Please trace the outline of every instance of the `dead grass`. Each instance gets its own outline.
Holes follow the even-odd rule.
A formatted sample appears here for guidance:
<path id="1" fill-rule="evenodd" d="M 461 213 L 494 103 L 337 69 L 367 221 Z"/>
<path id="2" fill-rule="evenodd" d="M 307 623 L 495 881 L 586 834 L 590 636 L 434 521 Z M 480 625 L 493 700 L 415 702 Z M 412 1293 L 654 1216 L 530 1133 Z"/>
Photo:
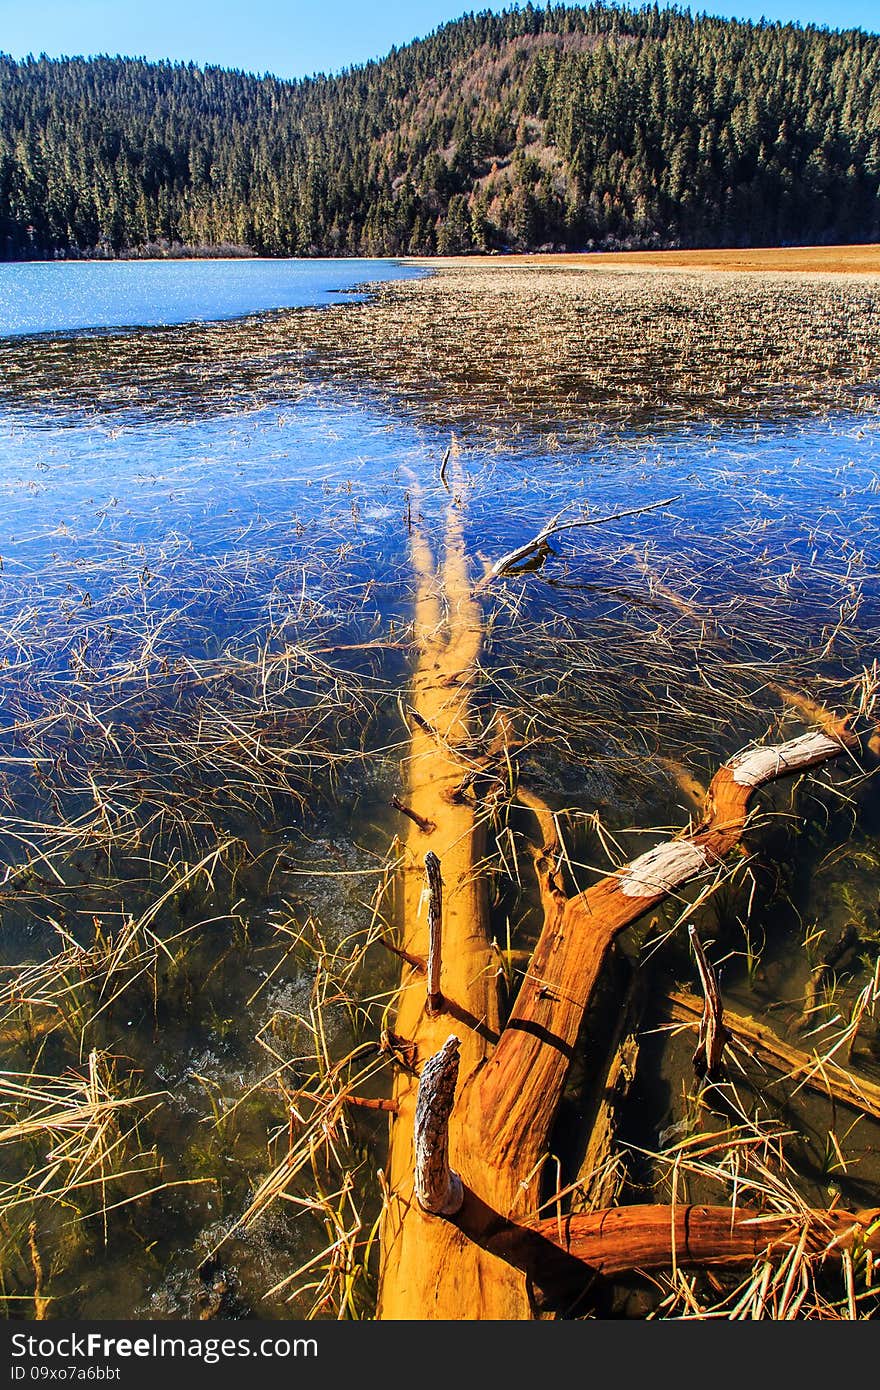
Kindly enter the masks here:
<path id="1" fill-rule="evenodd" d="M 253 408 L 285 398 L 294 401 L 328 374 L 344 389 L 369 387 L 378 403 L 430 422 L 512 439 L 538 429 L 573 441 L 620 427 L 742 420 L 829 410 L 874 408 L 880 364 L 880 280 L 851 273 L 785 275 L 774 270 L 718 275 L 698 266 L 670 275 L 650 264 L 636 275 L 615 264 L 590 276 L 569 264 L 465 259 L 436 263 L 433 277 L 382 285 L 363 303 L 270 315 L 254 320 L 74 339 L 38 352 L 31 341 L 12 342 L 6 350 L 0 400 L 19 408 L 37 400 L 42 411 L 109 410 L 118 415 L 121 388 L 138 372 L 138 415 L 185 409 L 210 415 L 225 410 L 231 393 Z"/>

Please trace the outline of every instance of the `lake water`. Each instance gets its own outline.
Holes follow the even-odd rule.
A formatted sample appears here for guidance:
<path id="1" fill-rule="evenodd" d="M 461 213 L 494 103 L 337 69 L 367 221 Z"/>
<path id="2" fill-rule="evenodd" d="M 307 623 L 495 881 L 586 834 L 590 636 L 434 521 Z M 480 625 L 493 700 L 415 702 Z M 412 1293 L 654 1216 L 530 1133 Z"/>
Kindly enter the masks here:
<path id="1" fill-rule="evenodd" d="M 4 382 L 0 394 L 0 966 L 0 1036 L 7 1069 L 64 1079 L 81 1074 L 94 1048 L 110 1091 L 149 1097 L 102 1212 L 91 1188 L 38 1204 L 20 1193 L 34 1153 L 11 1152 L 1 1188 L 8 1314 L 29 1316 L 33 1286 L 27 1224 L 34 1218 L 55 1317 L 305 1316 L 316 1297 L 312 1282 L 269 1292 L 354 1220 L 306 1205 L 335 1179 L 319 1167 L 247 1233 L 234 1226 L 260 1182 L 296 1137 L 290 1096 L 311 1075 L 316 1013 L 357 934 L 371 929 L 391 837 L 402 828 L 387 804 L 400 787 L 413 594 L 408 522 L 415 514 L 436 537 L 450 498 L 438 475 L 450 434 L 300 348 L 294 306 L 321 305 L 363 283 L 412 272 L 391 262 L 180 263 L 1 266 Z M 565 810 L 574 872 L 585 883 L 692 813 L 669 768 L 708 778 L 721 759 L 782 721 L 770 682 L 785 682 L 848 703 L 876 652 L 880 419 L 874 414 L 788 419 L 597 432 L 590 447 L 508 431 L 462 433 L 462 508 L 473 567 L 526 541 L 561 508 L 601 515 L 671 497 L 670 507 L 563 538 L 542 573 L 503 583 L 490 601 L 480 710 L 508 712 L 522 739 L 524 780 Z M 875 931 L 879 809 L 856 788 L 827 786 L 796 817 L 781 805 L 786 872 L 756 860 L 708 922 L 729 988 L 750 1009 L 791 1010 L 808 969 L 802 943 L 813 927 L 859 921 L 867 954 Z M 329 1003 L 321 1015 L 321 1047 L 338 1057 L 376 1036 L 396 965 L 371 958 L 363 1015 Z M 365 1110 L 335 1136 L 362 1187 L 364 1236 L 375 1216 L 385 1120 Z M 651 1144 L 674 1123 L 689 1059 L 663 1054 L 647 1086 L 632 1142 Z M 846 1200 L 868 1206 L 874 1132 L 866 1125 L 853 1142 L 866 1166 L 834 1177 Z M 497 933 L 526 945 L 533 920 L 498 873 Z M 806 1142 L 811 1201 L 825 1201 L 820 1115 Z M 139 930 L 107 981 L 108 943 L 125 941 L 133 920 Z M 218 321 L 257 311 L 243 326 L 165 327 L 205 317 Z M 683 904 L 648 927 L 652 952 Z M 356 1310 L 369 1316 L 370 1278 L 356 1278 Z M 880 1075 L 875 1040 L 858 1061 Z M 663 968 L 687 972 L 686 949 Z M 753 947 L 770 942 L 755 975 Z"/>
<path id="2" fill-rule="evenodd" d="M 163 325 L 230 319 L 265 311 L 332 303 L 352 293 L 355 286 L 423 274 L 416 268 L 387 260 L 322 259 L 318 260 L 229 260 L 0 263 L 0 338 L 16 335 L 89 329 Z"/>

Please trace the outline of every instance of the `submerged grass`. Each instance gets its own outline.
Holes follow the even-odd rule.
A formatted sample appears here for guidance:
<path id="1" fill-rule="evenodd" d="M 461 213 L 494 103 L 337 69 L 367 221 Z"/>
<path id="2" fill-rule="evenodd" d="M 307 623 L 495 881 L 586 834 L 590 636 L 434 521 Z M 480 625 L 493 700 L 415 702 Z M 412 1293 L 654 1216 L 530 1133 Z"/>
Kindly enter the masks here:
<path id="1" fill-rule="evenodd" d="M 389 809 L 408 742 L 407 678 L 414 651 L 407 549 L 412 524 L 435 530 L 448 494 L 441 464 L 452 423 L 466 435 L 458 503 L 475 569 L 529 539 L 561 508 L 582 519 L 676 493 L 672 508 L 561 539 L 538 571 L 496 581 L 484 592 L 485 637 L 467 785 L 489 832 L 485 872 L 502 967 L 514 992 L 536 924 L 530 798 L 556 819 L 569 887 L 583 888 L 694 815 L 714 767 L 749 742 L 796 734 L 823 708 L 876 714 L 878 432 L 875 391 L 880 359 L 876 281 L 462 268 L 430 281 L 386 286 L 369 303 L 226 324 L 13 342 L 1 388 L 8 467 L 0 613 L 0 907 L 4 915 L 0 1034 L 7 1058 L 1 1231 L 10 1259 L 2 1291 L 10 1315 L 48 1315 L 370 1316 L 387 1102 L 393 1068 L 408 1065 L 407 1040 L 393 1036 L 396 927 L 390 889 L 404 821 Z M 855 922 L 859 946 L 824 987 L 808 1041 L 817 1054 L 880 1080 L 877 1011 L 879 812 L 870 759 L 780 789 L 754 818 L 744 858 L 629 933 L 627 956 L 662 986 L 695 978 L 683 928 L 694 921 L 720 967 L 724 998 L 796 1034 L 811 964 L 804 946 Z M 736 1077 L 735 1126 L 719 1131 L 711 1097 L 694 1092 L 686 1040 L 655 1032 L 646 1014 L 635 1088 L 621 1109 L 620 1198 L 712 1189 L 779 1211 L 841 1200 L 869 1206 L 878 1189 L 875 1127 L 745 1070 Z M 674 1271 L 615 1304 L 637 1316 L 861 1316 L 874 1307 L 865 1269 L 845 1266 L 840 1289 L 805 1250 L 730 1287 Z M 583 1076 L 567 1097 L 549 1200 L 565 1204 L 599 1079 Z M 135 1290 L 123 1309 L 89 1267 L 93 1224 Z M 670 1150 L 677 1125 L 694 1132 Z"/>

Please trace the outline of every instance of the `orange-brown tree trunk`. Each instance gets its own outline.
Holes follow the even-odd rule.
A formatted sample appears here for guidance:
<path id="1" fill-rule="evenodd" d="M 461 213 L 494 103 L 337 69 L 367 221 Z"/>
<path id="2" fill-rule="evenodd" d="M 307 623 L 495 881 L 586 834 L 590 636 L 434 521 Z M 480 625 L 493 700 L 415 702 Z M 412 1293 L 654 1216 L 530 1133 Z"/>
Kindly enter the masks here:
<path id="1" fill-rule="evenodd" d="M 552 1125 L 582 1022 L 616 935 L 698 874 L 712 873 L 743 835 L 751 796 L 759 787 L 787 773 L 802 772 L 859 745 L 846 723 L 827 717 L 819 730 L 773 748 L 756 748 L 724 765 L 711 783 L 703 820 L 690 831 L 656 848 L 569 900 L 555 878 L 557 848 L 552 818 L 533 803 L 545 844 L 536 861 L 545 921 L 513 1009 L 502 1028 L 497 987 L 498 958 L 491 947 L 484 873 L 485 811 L 471 793 L 469 774 L 479 771 L 471 697 L 480 655 L 482 619 L 470 582 L 458 506 L 453 496 L 448 509 L 443 567 L 436 566 L 427 539 L 415 526 L 411 546 L 417 578 L 416 639 L 420 652 L 411 694 L 411 746 L 407 769 L 410 820 L 402 879 L 403 949 L 415 961 L 425 961 L 429 952 L 425 854 L 438 856 L 442 880 L 442 963 L 439 1010 L 429 1008 L 425 970 L 405 966 L 396 1025 L 408 1063 L 396 1072 L 381 1247 L 379 1317 L 402 1319 L 521 1319 L 535 1316 L 526 1263 L 511 1258 L 510 1232 L 530 1227 L 534 1246 L 538 1186 Z M 419 1071 L 453 1033 L 461 1040 L 459 1086 L 448 1129 L 449 1160 L 464 1182 L 466 1197 L 461 1217 L 449 1219 L 422 1211 L 414 1194 L 413 1127 Z M 571 1220 L 578 1247 L 545 1238 L 567 1261 L 609 1269 L 651 1262 L 656 1241 L 650 1206 L 625 1220 L 613 1211 Z M 722 1218 L 706 1218 L 702 1248 L 707 1250 Z M 603 1262 L 601 1243 L 614 1230 L 616 1243 Z M 745 1251 L 752 1233 L 742 1230 L 738 1247 Z M 453 458 L 453 486 L 460 487 L 457 459 Z"/>

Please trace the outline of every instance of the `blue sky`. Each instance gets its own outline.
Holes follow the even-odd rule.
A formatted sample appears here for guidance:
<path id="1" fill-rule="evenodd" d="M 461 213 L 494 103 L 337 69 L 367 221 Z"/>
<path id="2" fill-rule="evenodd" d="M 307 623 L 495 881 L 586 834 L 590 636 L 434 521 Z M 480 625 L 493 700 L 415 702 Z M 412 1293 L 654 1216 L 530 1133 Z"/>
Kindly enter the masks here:
<path id="1" fill-rule="evenodd" d="M 208 63 L 298 77 L 316 71 L 332 71 L 385 54 L 392 45 L 401 45 L 467 10 L 505 7 L 485 0 L 354 0 L 173 0 L 0 0 L 0 49 L 15 56 L 43 52 L 53 55 L 105 52 Z M 880 31 L 879 0 L 721 0 L 716 4 L 696 4 L 691 8 L 746 19 L 769 19 Z"/>

